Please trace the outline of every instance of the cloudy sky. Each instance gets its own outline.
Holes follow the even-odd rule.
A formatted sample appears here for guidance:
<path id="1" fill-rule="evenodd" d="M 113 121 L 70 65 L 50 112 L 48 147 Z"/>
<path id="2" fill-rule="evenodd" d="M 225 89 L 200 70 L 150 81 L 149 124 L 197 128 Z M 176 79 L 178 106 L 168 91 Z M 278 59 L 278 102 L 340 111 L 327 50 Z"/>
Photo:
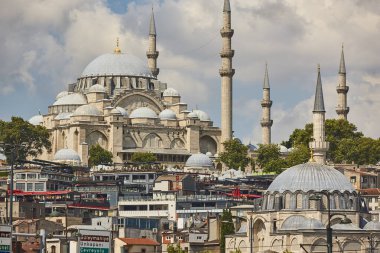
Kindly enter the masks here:
<path id="1" fill-rule="evenodd" d="M 219 32 L 222 25 L 222 12 L 223 0 L 67 0 L 14 0 L 2 1 L 0 11 L 0 119 L 8 120 L 14 114 L 28 119 L 40 111 L 45 115 L 48 106 L 54 102 L 55 95 L 66 88 L 67 84 L 76 81 L 87 64 L 98 55 L 112 51 L 119 36 L 122 51 L 133 54 L 145 60 L 150 12 L 153 3 L 155 13 L 160 55 L 158 61 L 160 72 L 159 79 L 180 92 L 183 100 L 188 103 L 190 109 L 198 108 L 208 112 L 216 125 L 220 126 L 220 79 L 219 75 L 221 40 Z M 264 0 L 251 1 L 243 0 L 231 0 L 233 27 L 235 31 L 232 44 L 235 54 L 233 64 L 236 71 L 234 78 L 234 134 L 245 142 L 261 143 L 261 133 L 259 123 L 261 116 L 260 104 L 265 65 L 268 61 L 272 100 L 273 142 L 286 140 L 294 128 L 301 128 L 312 119 L 311 113 L 317 73 L 317 63 L 321 64 L 322 81 L 328 118 L 336 118 L 335 108 L 337 101 L 336 87 L 338 79 L 338 71 L 342 42 L 344 47 L 347 68 L 349 118 L 367 136 L 379 139 L 380 111 L 380 6 L 377 0 L 288 0 L 284 1 Z"/>

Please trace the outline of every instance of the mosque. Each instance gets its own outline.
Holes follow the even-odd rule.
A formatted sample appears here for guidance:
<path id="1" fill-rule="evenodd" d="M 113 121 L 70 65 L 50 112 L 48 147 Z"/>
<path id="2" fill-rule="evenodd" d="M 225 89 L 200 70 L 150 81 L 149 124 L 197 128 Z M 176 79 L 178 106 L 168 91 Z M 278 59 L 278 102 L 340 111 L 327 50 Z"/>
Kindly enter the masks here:
<path id="1" fill-rule="evenodd" d="M 222 97 L 227 101 L 222 102 L 222 129 L 216 127 L 208 114 L 201 110 L 188 110 L 188 104 L 182 101 L 179 92 L 158 80 L 159 69 L 156 64 L 159 53 L 156 48 L 156 29 L 154 15 L 152 10 L 149 31 L 149 47 L 147 51 L 147 64 L 138 58 L 129 53 L 124 53 L 120 50 L 118 41 L 113 53 L 107 53 L 97 57 L 86 66 L 76 83 L 69 84 L 67 90 L 61 92 L 57 95 L 54 103 L 49 107 L 47 115 L 36 115 L 28 121 L 33 124 L 45 126 L 51 134 L 52 152 L 43 154 L 40 158 L 62 162 L 69 162 L 83 165 L 87 165 L 89 149 L 92 145 L 98 144 L 112 153 L 114 162 L 119 163 L 128 161 L 134 152 L 150 152 L 156 155 L 158 162 L 165 164 L 178 164 L 183 165 L 192 154 L 202 153 L 211 156 L 217 155 L 222 149 L 222 142 L 232 137 L 232 76 L 234 71 L 231 67 L 233 52 L 230 48 L 233 31 L 230 27 L 230 20 L 225 20 L 225 26 L 222 30 L 224 45 L 221 55 L 223 63 L 219 73 L 222 77 Z"/>

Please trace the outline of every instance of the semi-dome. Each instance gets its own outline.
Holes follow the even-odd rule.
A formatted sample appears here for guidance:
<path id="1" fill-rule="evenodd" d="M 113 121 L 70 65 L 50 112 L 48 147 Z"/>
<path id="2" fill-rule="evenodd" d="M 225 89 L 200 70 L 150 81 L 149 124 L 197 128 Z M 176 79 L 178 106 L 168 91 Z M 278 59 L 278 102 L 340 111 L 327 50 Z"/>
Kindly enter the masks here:
<path id="1" fill-rule="evenodd" d="M 290 230 L 309 229 L 313 229 L 311 230 L 318 229 L 325 229 L 325 228 L 321 221 L 318 220 L 313 218 L 308 218 L 304 216 L 300 215 L 293 215 L 289 217 L 282 223 L 280 230 Z"/>
<path id="2" fill-rule="evenodd" d="M 125 109 L 121 107 L 116 107 L 115 109 L 119 111 L 122 115 L 122 116 L 127 117 L 128 115 L 127 111 Z"/>
<path id="3" fill-rule="evenodd" d="M 196 110 L 192 111 L 195 112 L 198 116 L 198 118 L 202 121 L 209 121 L 211 120 L 208 114 L 205 112 L 201 110 Z"/>
<path id="4" fill-rule="evenodd" d="M 198 154 L 194 154 L 190 156 L 186 162 L 185 167 L 194 167 L 198 168 L 205 167 L 213 167 L 213 164 L 211 160 L 207 155 L 200 153 Z"/>
<path id="5" fill-rule="evenodd" d="M 105 87 L 99 84 L 96 84 L 92 86 L 88 89 L 88 93 L 106 93 L 106 91 Z"/>
<path id="6" fill-rule="evenodd" d="M 151 109 L 148 107 L 141 107 L 132 111 L 131 115 L 130 113 L 130 118 L 157 118 L 157 114 Z"/>
<path id="7" fill-rule="evenodd" d="M 79 107 L 78 107 L 73 114 L 73 116 L 102 116 L 102 114 L 95 106 L 91 105 L 83 105 Z"/>
<path id="8" fill-rule="evenodd" d="M 58 93 L 56 97 L 56 101 L 57 100 L 65 96 L 71 94 L 67 91 L 62 91 Z"/>
<path id="9" fill-rule="evenodd" d="M 80 157 L 77 152 L 71 149 L 61 149 L 55 153 L 54 158 L 53 160 L 58 161 L 68 161 L 79 162 L 81 161 Z"/>
<path id="10" fill-rule="evenodd" d="M 70 119 L 70 117 L 74 114 L 70 112 L 63 112 L 59 113 L 54 119 L 57 120 L 65 120 Z"/>
<path id="11" fill-rule="evenodd" d="M 176 115 L 175 112 L 170 109 L 166 109 L 164 110 L 159 114 L 159 118 L 163 120 L 174 120 L 176 119 Z"/>
<path id="12" fill-rule="evenodd" d="M 54 101 L 53 105 L 82 105 L 87 103 L 87 101 L 85 97 L 81 94 L 77 93 L 71 93 L 73 94 L 69 94 L 60 98 L 55 102 Z"/>
<path id="13" fill-rule="evenodd" d="M 43 122 L 43 116 L 41 115 L 36 115 L 32 117 L 31 117 L 28 122 L 33 125 L 41 125 Z"/>
<path id="14" fill-rule="evenodd" d="M 116 53 L 107 53 L 99 56 L 89 63 L 86 67 L 82 73 L 81 77 L 94 76 L 107 76 L 111 75 L 132 76 L 136 76 L 153 77 L 149 69 L 144 62 L 137 57 L 130 54 Z"/>
<path id="15" fill-rule="evenodd" d="M 279 192 L 281 193 L 285 191 L 295 192 L 298 191 L 306 192 L 313 191 L 326 191 L 355 192 L 354 188 L 344 175 L 337 170 L 331 167 L 313 162 L 307 162 L 309 163 L 300 164 L 287 169 L 279 175 L 276 178 L 268 188 L 267 191 L 271 193 L 275 192 Z"/>
<path id="16" fill-rule="evenodd" d="M 198 119 L 199 119 L 199 118 L 196 112 L 190 112 L 187 116 L 187 118 Z"/>
<path id="17" fill-rule="evenodd" d="M 172 88 L 167 88 L 163 93 L 163 97 L 176 97 L 180 96 L 179 92 L 176 90 Z"/>
<path id="18" fill-rule="evenodd" d="M 363 229 L 366 230 L 380 230 L 380 222 L 378 221 L 371 221 L 369 222 L 365 225 Z"/>

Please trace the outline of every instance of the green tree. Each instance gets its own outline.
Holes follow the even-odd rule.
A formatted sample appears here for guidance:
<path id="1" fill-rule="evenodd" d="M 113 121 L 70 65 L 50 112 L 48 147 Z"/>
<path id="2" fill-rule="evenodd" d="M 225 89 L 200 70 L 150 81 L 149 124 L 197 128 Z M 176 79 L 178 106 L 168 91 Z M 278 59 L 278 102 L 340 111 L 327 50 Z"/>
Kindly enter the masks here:
<path id="1" fill-rule="evenodd" d="M 112 160 L 113 156 L 111 152 L 103 148 L 98 144 L 91 146 L 89 150 L 89 165 L 91 166 L 95 166 L 101 164 L 107 164 L 112 163 Z"/>
<path id="2" fill-rule="evenodd" d="M 310 158 L 310 151 L 308 147 L 304 145 L 298 145 L 293 148 L 293 149 L 288 155 L 286 158 L 286 163 L 288 167 L 290 167 L 307 162 Z"/>
<path id="3" fill-rule="evenodd" d="M 49 132 L 45 127 L 41 126 L 37 126 L 33 125 L 19 117 L 12 117 L 10 122 L 0 120 L 0 142 L 4 142 L 4 153 L 7 157 L 8 161 L 13 153 L 17 159 L 24 160 L 29 156 L 34 157 L 43 153 L 44 150 L 51 152 L 51 143 L 49 139 Z"/>
<path id="4" fill-rule="evenodd" d="M 221 153 L 219 157 L 220 161 L 227 165 L 227 167 L 235 169 L 239 169 L 240 167 L 243 171 L 248 164 L 249 164 L 250 160 L 247 156 L 248 152 L 248 147 L 240 142 L 240 141 L 236 139 L 232 139 L 232 140 L 225 141 L 223 144 L 224 148 L 225 151 Z"/>
<path id="5" fill-rule="evenodd" d="M 232 218 L 232 214 L 230 210 L 226 209 L 224 209 L 221 218 L 221 227 L 220 232 L 221 230 L 220 239 L 220 252 L 223 253 L 225 252 L 225 236 L 231 234 L 233 234 L 235 231 L 234 224 Z"/>
<path id="6" fill-rule="evenodd" d="M 265 145 L 263 144 L 259 144 L 259 147 L 257 151 L 258 155 L 256 162 L 263 170 L 269 162 L 273 160 L 277 160 L 280 159 L 280 148 L 278 145 L 274 144 L 269 144 Z"/>
<path id="7" fill-rule="evenodd" d="M 178 244 L 174 246 L 173 244 L 170 244 L 167 248 L 167 252 L 170 253 L 185 253 L 186 251 L 181 248 L 179 244 Z"/>
<path id="8" fill-rule="evenodd" d="M 263 171 L 267 173 L 271 173 L 280 174 L 284 169 L 289 167 L 285 159 L 279 158 L 277 159 L 271 160 L 267 163 L 263 169 Z"/>
<path id="9" fill-rule="evenodd" d="M 156 161 L 156 157 L 153 153 L 147 152 L 137 152 L 132 155 L 131 160 L 132 162 L 141 163 L 149 163 L 154 162 Z"/>

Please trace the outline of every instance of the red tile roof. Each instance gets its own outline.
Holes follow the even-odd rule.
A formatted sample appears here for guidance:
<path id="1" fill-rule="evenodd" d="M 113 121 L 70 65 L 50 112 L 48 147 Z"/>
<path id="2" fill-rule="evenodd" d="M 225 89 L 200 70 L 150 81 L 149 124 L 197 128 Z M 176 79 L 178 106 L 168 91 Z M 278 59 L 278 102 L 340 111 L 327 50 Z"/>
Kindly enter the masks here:
<path id="1" fill-rule="evenodd" d="M 127 245 L 125 246 L 132 245 L 142 245 L 149 246 L 147 245 L 154 246 L 158 246 L 161 244 L 156 241 L 151 239 L 145 238 L 116 238 L 122 241 Z"/>

